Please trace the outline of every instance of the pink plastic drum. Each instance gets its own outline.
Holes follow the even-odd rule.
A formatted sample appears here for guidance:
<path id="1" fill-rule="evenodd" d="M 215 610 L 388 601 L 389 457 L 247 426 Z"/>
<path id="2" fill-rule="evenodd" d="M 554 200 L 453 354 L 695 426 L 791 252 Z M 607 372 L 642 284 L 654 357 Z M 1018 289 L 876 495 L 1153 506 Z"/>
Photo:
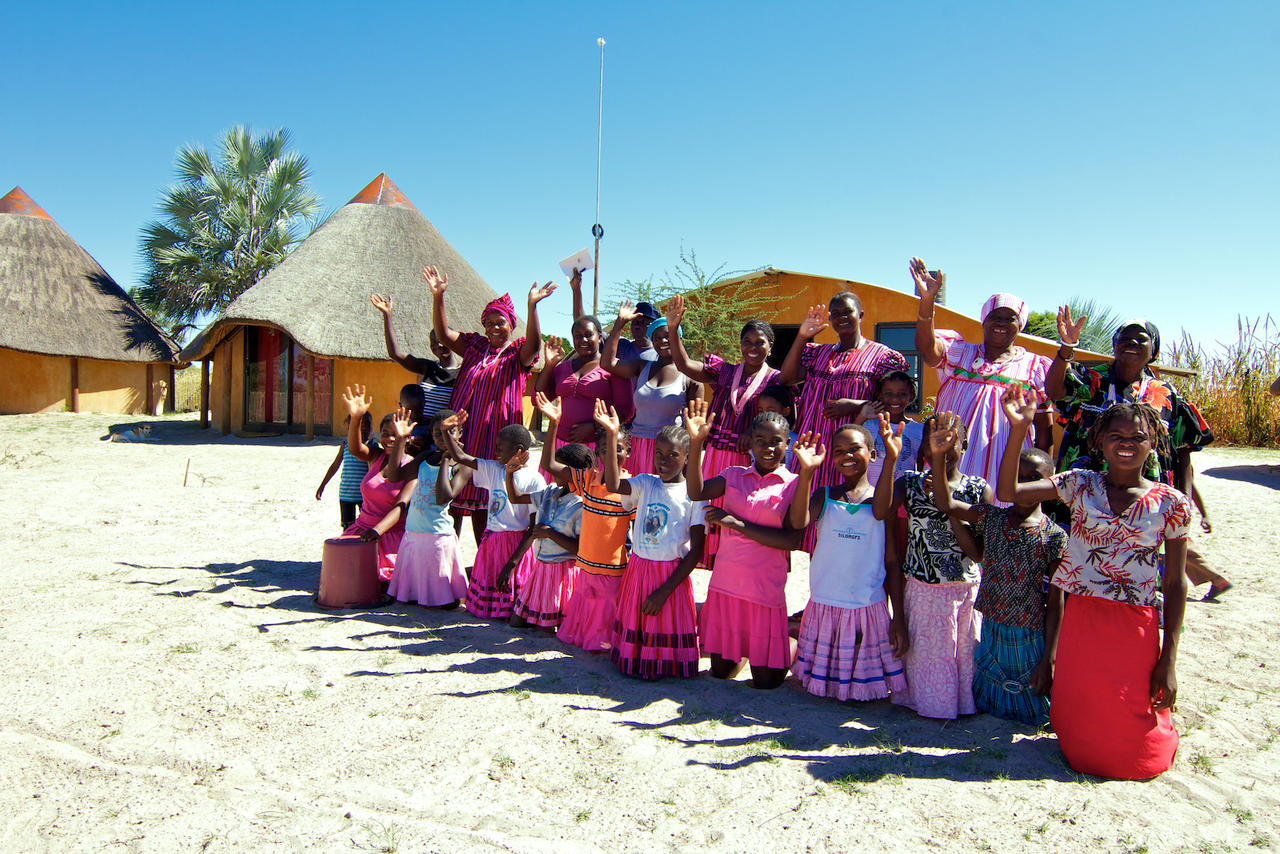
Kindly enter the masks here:
<path id="1" fill-rule="evenodd" d="M 364 607 L 380 604 L 383 597 L 377 567 L 377 542 L 366 542 L 353 535 L 327 539 L 324 546 L 319 591 L 315 602 L 320 608 L 338 609 Z"/>

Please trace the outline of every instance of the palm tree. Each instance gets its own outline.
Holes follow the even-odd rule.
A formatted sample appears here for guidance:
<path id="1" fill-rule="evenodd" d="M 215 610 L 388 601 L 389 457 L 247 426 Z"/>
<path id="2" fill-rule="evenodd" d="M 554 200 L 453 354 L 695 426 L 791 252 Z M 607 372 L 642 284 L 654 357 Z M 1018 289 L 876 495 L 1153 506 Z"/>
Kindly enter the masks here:
<path id="1" fill-rule="evenodd" d="M 217 311 L 264 276 L 308 233 L 320 209 L 320 199 L 307 187 L 310 173 L 306 157 L 289 150 L 291 136 L 284 128 L 255 138 L 246 126 L 234 126 L 222 138 L 220 156 L 216 163 L 203 146 L 185 145 L 178 152 L 176 166 L 178 182 L 163 192 L 158 203 L 162 218 L 144 225 L 139 246 L 147 269 L 143 285 L 130 292 L 141 305 L 173 323 L 192 321 L 205 313 Z"/>

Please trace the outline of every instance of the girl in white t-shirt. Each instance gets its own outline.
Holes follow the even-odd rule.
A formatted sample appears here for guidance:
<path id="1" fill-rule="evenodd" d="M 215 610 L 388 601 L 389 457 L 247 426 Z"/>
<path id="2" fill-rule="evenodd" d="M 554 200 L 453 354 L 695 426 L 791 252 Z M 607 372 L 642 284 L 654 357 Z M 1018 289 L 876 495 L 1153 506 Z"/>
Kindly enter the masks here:
<path id="1" fill-rule="evenodd" d="M 843 700 L 876 700 L 907 688 L 900 656 L 908 646 L 903 606 L 903 577 L 894 539 L 886 536 L 885 523 L 875 518 L 872 505 L 873 487 L 867 478 L 868 465 L 875 456 L 870 433 L 863 425 L 847 424 L 836 430 L 831 451 L 836 471 L 843 477 L 844 484 L 819 489 L 808 498 L 813 477 L 826 455 L 816 434 L 803 435 L 793 450 L 799 463 L 799 479 L 790 508 L 790 526 L 801 531 L 813 520 L 817 527 L 816 543 L 810 564 L 811 597 L 802 619 L 794 671 L 809 694 Z M 894 615 L 891 620 L 886 600 L 892 601 Z"/>
<path id="2" fill-rule="evenodd" d="M 446 487 L 444 498 L 453 499 L 470 480 L 477 487 L 488 491 L 488 518 L 485 533 L 479 544 L 466 595 L 466 609 L 480 618 L 507 620 L 512 616 L 513 596 L 525 579 L 534 558 L 532 551 L 525 551 L 511 574 L 509 589 L 501 590 L 497 579 L 521 543 L 529 526 L 532 504 L 512 504 L 506 492 L 506 465 L 518 452 L 527 452 L 532 443 L 532 435 L 521 424 L 509 424 L 498 432 L 494 460 L 479 459 L 466 453 L 455 438 L 456 429 L 467 421 L 467 412 L 461 411 L 443 421 L 441 435 L 446 444 L 446 453 L 459 465 L 459 472 Z M 525 468 L 513 475 L 514 484 L 526 495 L 545 488 L 546 483 L 536 469 Z"/>
<path id="3" fill-rule="evenodd" d="M 611 657 L 623 674 L 651 680 L 667 676 L 690 677 L 697 674 L 699 654 L 696 611 L 689 576 L 703 554 L 705 531 L 703 517 L 706 502 L 690 500 L 686 489 L 684 471 L 689 450 L 689 434 L 683 427 L 662 427 L 654 441 L 653 474 L 640 474 L 624 479 L 620 477 L 617 456 L 617 437 L 621 424 L 614 409 L 597 400 L 595 418 L 606 433 L 607 449 L 602 453 L 606 486 L 622 496 L 623 508 L 637 511 L 631 533 L 632 551 L 621 581 Z"/>

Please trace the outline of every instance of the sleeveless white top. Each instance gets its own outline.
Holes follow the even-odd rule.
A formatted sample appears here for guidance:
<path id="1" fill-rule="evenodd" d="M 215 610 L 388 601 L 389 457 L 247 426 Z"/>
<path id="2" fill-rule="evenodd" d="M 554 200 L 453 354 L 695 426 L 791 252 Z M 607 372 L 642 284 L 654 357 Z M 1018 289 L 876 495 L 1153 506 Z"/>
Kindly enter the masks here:
<path id="1" fill-rule="evenodd" d="M 832 498 L 829 487 L 824 489 L 824 505 L 818 525 L 817 540 L 810 564 L 810 578 L 811 600 L 820 604 L 851 609 L 865 607 L 885 600 L 884 583 L 886 574 L 884 565 L 885 523 L 875 519 L 870 502 L 854 504 Z"/>

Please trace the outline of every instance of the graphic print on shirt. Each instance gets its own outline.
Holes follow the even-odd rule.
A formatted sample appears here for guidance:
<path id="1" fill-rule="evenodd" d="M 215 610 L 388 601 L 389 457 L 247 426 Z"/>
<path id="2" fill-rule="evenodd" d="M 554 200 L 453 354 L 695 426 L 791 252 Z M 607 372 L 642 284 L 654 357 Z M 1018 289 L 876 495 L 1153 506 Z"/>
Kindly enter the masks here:
<path id="1" fill-rule="evenodd" d="M 508 499 L 504 489 L 492 489 L 490 493 L 489 513 L 493 516 L 501 514 L 508 504 Z"/>
<path id="2" fill-rule="evenodd" d="M 670 509 L 666 504 L 653 502 L 646 505 L 644 522 L 642 530 L 645 544 L 656 547 L 661 543 L 662 533 L 665 529 L 670 515 Z"/>

